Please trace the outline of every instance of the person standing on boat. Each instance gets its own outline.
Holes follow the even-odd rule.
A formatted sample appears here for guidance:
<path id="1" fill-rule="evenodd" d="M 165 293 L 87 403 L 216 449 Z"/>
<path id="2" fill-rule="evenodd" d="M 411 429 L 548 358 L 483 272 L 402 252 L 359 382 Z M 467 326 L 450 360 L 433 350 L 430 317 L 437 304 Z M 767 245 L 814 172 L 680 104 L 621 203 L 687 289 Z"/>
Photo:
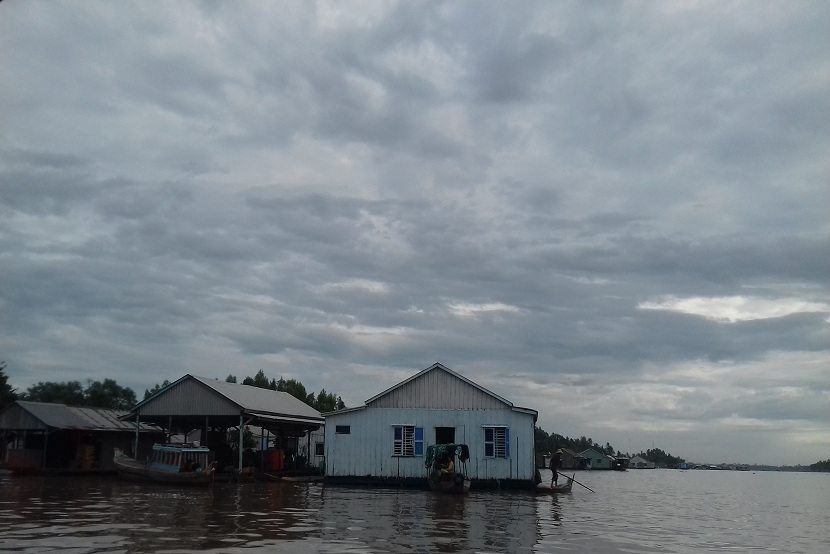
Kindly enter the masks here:
<path id="1" fill-rule="evenodd" d="M 551 487 L 558 485 L 558 470 L 561 465 L 561 453 L 558 451 L 553 454 L 550 461 L 549 468 L 552 472 Z"/>

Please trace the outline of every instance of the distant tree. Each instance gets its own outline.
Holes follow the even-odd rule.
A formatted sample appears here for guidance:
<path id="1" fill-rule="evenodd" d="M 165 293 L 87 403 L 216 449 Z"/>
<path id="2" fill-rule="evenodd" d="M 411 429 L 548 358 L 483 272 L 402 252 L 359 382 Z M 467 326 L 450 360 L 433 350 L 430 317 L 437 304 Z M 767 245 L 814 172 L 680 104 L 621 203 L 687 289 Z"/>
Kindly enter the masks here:
<path id="1" fill-rule="evenodd" d="M 346 406 L 344 402 L 340 396 L 338 396 L 337 399 L 337 403 L 336 410 L 341 410 L 346 408 Z"/>
<path id="2" fill-rule="evenodd" d="M 7 365 L 5 361 L 0 361 L 0 412 L 7 406 L 13 403 L 17 398 L 16 390 L 8 384 L 8 377 L 6 374 Z"/>
<path id="3" fill-rule="evenodd" d="M 144 401 L 157 393 L 162 389 L 170 385 L 169 381 L 165 379 L 162 384 L 156 384 L 150 389 L 145 389 L 144 396 Z"/>
<path id="4" fill-rule="evenodd" d="M 307 402 L 309 398 L 306 390 L 304 386 L 300 381 L 293 379 L 286 380 L 281 377 L 277 384 L 277 389 L 288 393 L 304 402 Z"/>
<path id="5" fill-rule="evenodd" d="M 820 461 L 809 466 L 811 471 L 820 472 L 830 472 L 830 459 L 824 461 Z"/>
<path id="6" fill-rule="evenodd" d="M 636 455 L 655 463 L 659 467 L 675 467 L 679 464 L 686 461 L 682 458 L 673 456 L 670 454 L 658 448 L 653 448 L 637 454 Z"/>
<path id="7" fill-rule="evenodd" d="M 253 385 L 257 387 L 266 389 L 270 388 L 270 383 L 268 379 L 261 368 L 255 375 L 253 379 Z"/>
<path id="8" fill-rule="evenodd" d="M 237 383 L 237 379 L 235 375 L 230 374 L 226 377 L 225 382 L 230 383 Z"/>
<path id="9" fill-rule="evenodd" d="M 69 381 L 65 382 L 40 382 L 28 388 L 22 396 L 22 399 L 31 401 L 55 403 L 61 403 L 69 405 L 81 406 L 85 404 L 85 400 L 84 389 L 79 381 Z"/>
<path id="10" fill-rule="evenodd" d="M 254 379 L 249 376 L 243 379 L 242 384 L 245 385 L 253 386 L 256 384 L 255 383 Z"/>
<path id="11" fill-rule="evenodd" d="M 104 379 L 104 381 L 88 381 L 87 387 L 84 392 L 84 404 L 89 406 L 117 410 L 128 410 L 136 404 L 136 397 L 135 393 L 132 389 L 118 385 L 117 382 L 111 379 Z"/>

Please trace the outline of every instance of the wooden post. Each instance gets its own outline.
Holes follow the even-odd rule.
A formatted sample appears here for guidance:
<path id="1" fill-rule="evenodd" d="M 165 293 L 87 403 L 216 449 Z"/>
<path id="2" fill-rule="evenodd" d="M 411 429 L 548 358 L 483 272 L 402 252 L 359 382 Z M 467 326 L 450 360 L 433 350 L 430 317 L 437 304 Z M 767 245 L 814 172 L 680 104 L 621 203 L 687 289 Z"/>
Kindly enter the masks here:
<path id="1" fill-rule="evenodd" d="M 240 413 L 239 424 L 239 428 L 238 449 L 239 453 L 238 470 L 241 472 L 243 465 L 243 415 L 244 414 Z"/>
<path id="2" fill-rule="evenodd" d="M 170 444 L 170 440 L 172 433 L 172 415 L 168 415 L 168 421 L 166 439 L 166 443 Z"/>
<path id="3" fill-rule="evenodd" d="M 138 453 L 139 445 L 139 435 L 140 421 L 140 417 L 138 413 L 136 413 L 135 428 L 134 456 L 134 458 L 137 462 L 139 459 L 139 451 Z"/>
<path id="4" fill-rule="evenodd" d="M 205 416 L 204 438 L 204 440 L 202 446 L 207 447 L 208 445 L 209 424 L 209 420 L 208 417 L 210 416 Z"/>
<path id="5" fill-rule="evenodd" d="M 48 427 L 44 432 L 44 443 L 42 461 L 42 469 L 45 470 L 46 468 L 46 464 L 48 444 L 48 440 L 49 432 Z"/>

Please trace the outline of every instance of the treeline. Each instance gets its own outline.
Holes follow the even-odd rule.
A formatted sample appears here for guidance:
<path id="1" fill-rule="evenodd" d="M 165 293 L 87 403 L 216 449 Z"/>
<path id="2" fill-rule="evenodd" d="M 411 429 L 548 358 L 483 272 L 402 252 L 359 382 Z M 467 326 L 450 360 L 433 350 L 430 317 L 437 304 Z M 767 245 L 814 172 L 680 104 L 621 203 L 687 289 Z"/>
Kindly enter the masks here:
<path id="1" fill-rule="evenodd" d="M 67 404 L 71 406 L 83 406 L 127 411 L 137 403 L 136 393 L 128 387 L 121 386 L 114 379 L 105 379 L 101 381 L 87 380 L 85 384 L 76 380 L 61 382 L 40 382 L 19 393 L 9 384 L 6 372 L 7 364 L 0 360 L 0 411 L 17 400 Z M 321 412 L 328 412 L 344 409 L 345 405 L 341 397 L 322 389 L 317 393 L 309 393 L 300 381 L 293 379 L 268 379 L 260 369 L 254 377 L 244 377 L 242 384 L 255 386 L 272 390 L 287 392 Z M 171 383 L 166 379 L 164 382 L 144 391 L 144 399 L 148 398 Z M 237 383 L 237 378 L 232 375 L 228 375 L 226 382 Z"/>
<path id="2" fill-rule="evenodd" d="M 830 472 L 830 459 L 824 461 L 820 461 L 810 465 L 809 467 L 811 471 L 820 472 Z"/>
<path id="3" fill-rule="evenodd" d="M 326 391 L 324 387 L 316 394 L 312 392 L 308 392 L 305 386 L 299 381 L 295 379 L 273 378 L 269 379 L 261 369 L 252 377 L 248 376 L 243 379 L 241 384 L 277 391 L 287 392 L 322 413 L 344 409 L 345 405 L 341 397 Z M 145 390 L 144 399 L 148 398 L 163 388 L 169 385 L 169 381 L 165 380 L 163 383 L 154 385 L 154 387 Z M 231 383 L 237 383 L 237 377 L 231 374 L 226 377 L 225 381 Z"/>
<path id="4" fill-rule="evenodd" d="M 8 378 L 5 373 L 6 365 L 4 361 L 0 365 L 0 409 L 18 400 L 54 403 L 59 403 L 75 406 L 85 406 L 118 410 L 127 410 L 136 404 L 136 394 L 132 389 L 120 386 L 114 379 L 104 379 L 103 381 L 87 380 L 85 385 L 76 380 L 61 382 L 39 382 L 19 394 L 8 383 Z"/>
<path id="5" fill-rule="evenodd" d="M 536 453 L 542 455 L 546 455 L 552 453 L 561 448 L 565 448 L 578 453 L 590 448 L 612 456 L 621 456 L 632 457 L 628 452 L 624 453 L 616 449 L 608 442 L 603 445 L 589 437 L 572 438 L 554 433 L 549 433 L 537 426 L 535 430 Z M 652 462 L 661 467 L 674 467 L 686 461 L 682 458 L 675 457 L 656 447 L 634 455 L 636 455 Z"/>
<path id="6" fill-rule="evenodd" d="M 667 467 L 671 468 L 685 462 L 685 459 L 673 456 L 665 452 L 658 448 L 653 448 L 639 453 L 635 456 L 639 456 L 654 463 L 659 467 Z"/>

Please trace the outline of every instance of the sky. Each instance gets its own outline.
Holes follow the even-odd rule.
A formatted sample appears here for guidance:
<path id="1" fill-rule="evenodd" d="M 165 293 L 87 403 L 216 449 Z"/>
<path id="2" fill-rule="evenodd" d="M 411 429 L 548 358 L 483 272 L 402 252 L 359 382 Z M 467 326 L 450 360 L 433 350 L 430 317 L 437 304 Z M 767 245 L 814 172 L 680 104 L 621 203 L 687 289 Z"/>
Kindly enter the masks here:
<path id="1" fill-rule="evenodd" d="M 217 378 L 255 374 L 300 379 L 308 389 L 333 391 L 353 407 L 437 361 L 516 404 L 539 411 L 538 425 L 549 432 L 591 438 L 632 454 L 654 446 L 691 461 L 807 465 L 830 457 L 830 38 L 830 6 L 825 2 L 392 2 L 7 2 L 0 3 L 0 351 L 11 384 L 21 391 L 38 382 L 112 378 L 138 392 L 188 373 Z"/>

